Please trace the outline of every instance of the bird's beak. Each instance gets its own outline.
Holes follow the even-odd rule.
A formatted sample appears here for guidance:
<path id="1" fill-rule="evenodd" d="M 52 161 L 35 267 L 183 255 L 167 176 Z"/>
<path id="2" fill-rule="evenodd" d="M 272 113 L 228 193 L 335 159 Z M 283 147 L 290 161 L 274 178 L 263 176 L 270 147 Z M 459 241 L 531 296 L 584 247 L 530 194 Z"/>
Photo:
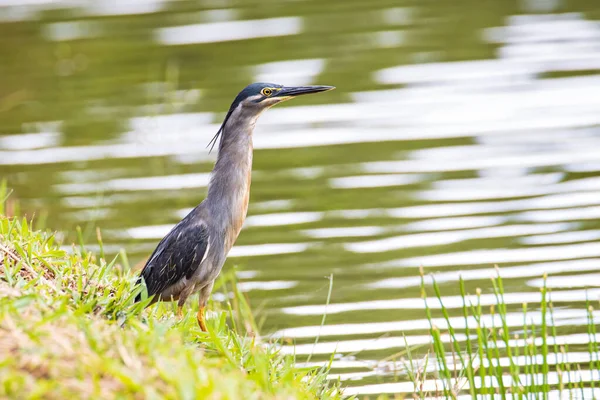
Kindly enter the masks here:
<path id="1" fill-rule="evenodd" d="M 332 86 L 300 86 L 298 87 L 284 87 L 279 91 L 272 97 L 282 98 L 286 99 L 302 95 L 316 93 L 333 90 L 336 87 Z"/>

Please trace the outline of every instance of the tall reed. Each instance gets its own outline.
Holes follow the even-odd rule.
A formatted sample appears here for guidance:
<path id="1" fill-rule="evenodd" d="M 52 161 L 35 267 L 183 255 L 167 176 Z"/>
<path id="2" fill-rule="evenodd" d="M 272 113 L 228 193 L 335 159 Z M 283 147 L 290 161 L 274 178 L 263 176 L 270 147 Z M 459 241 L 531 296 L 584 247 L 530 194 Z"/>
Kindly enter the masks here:
<path id="1" fill-rule="evenodd" d="M 464 321 L 464 326 L 456 327 L 452 325 L 452 310 L 446 306 L 442 292 L 433 275 L 427 280 L 421 268 L 421 292 L 425 307 L 425 314 L 430 323 L 431 346 L 436 368 L 433 372 L 411 370 L 407 375 L 414 383 L 415 391 L 413 398 L 424 398 L 432 395 L 437 398 L 508 399 L 588 398 L 600 399 L 600 349 L 598 345 L 597 322 L 594 315 L 591 300 L 586 300 L 585 307 L 577 315 L 585 311 L 586 319 L 584 327 L 587 338 L 579 348 L 586 351 L 577 353 L 578 359 L 576 363 L 569 361 L 569 350 L 575 350 L 576 346 L 570 346 L 565 337 L 559 335 L 546 276 L 540 289 L 540 301 L 535 304 L 523 303 L 521 308 L 522 324 L 515 320 L 515 308 L 511 311 L 504 298 L 505 290 L 500 269 L 496 268 L 496 274 L 491 279 L 491 290 L 496 300 L 487 311 L 481 304 L 482 291 L 478 288 L 474 296 L 468 294 L 463 279 L 458 280 L 462 304 L 459 311 Z M 438 381 L 441 388 L 434 393 L 421 393 L 418 388 L 423 388 L 426 381 Z M 444 326 L 436 326 L 434 322 L 441 315 Z M 428 297 L 428 290 L 433 290 L 433 297 Z M 411 360 L 409 367 L 416 364 Z"/>

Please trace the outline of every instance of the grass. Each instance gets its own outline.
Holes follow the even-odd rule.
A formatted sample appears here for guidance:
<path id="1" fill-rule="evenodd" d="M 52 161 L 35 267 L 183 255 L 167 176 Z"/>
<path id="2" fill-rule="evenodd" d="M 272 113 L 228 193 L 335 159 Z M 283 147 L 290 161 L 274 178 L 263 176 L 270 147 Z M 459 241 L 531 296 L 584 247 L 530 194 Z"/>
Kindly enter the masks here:
<path id="1" fill-rule="evenodd" d="M 303 369 L 296 367 L 294 357 L 279 354 L 275 346 L 261 341 L 246 298 L 238 291 L 234 279 L 221 279 L 219 290 L 228 294 L 226 303 L 211 303 L 208 334 L 199 330 L 191 306 L 182 320 L 174 316 L 172 304 L 159 304 L 144 311 L 143 304 L 133 304 L 135 275 L 128 267 L 126 257 L 120 256 L 112 260 L 90 253 L 82 246 L 73 246 L 73 251 L 62 250 L 51 232 L 32 229 L 32 221 L 4 216 L 4 188 L 0 193 L 0 398 L 24 398 L 181 399 L 338 399 L 342 397 L 338 385 L 326 380 L 327 368 Z"/>
<path id="2" fill-rule="evenodd" d="M 433 276 L 431 280 L 434 296 L 433 300 L 427 296 L 426 278 L 421 270 L 421 291 L 430 328 L 432 342 L 431 351 L 423 360 L 412 359 L 411 351 L 407 351 L 408 360 L 404 363 L 407 375 L 414 385 L 413 397 L 418 399 L 431 398 L 513 399 L 584 398 L 600 398 L 600 352 L 593 307 L 590 301 L 586 301 L 586 322 L 584 326 L 587 336 L 586 344 L 580 344 L 579 352 L 569 349 L 569 342 L 558 334 L 551 294 L 546 285 L 546 276 L 540 291 L 540 305 L 532 312 L 525 302 L 520 309 L 521 316 L 514 310 L 509 310 L 504 300 L 504 284 L 499 269 L 491 280 L 495 302 L 487 311 L 482 307 L 481 290 L 477 289 L 475 297 L 467 295 L 463 279 L 459 281 L 462 304 L 460 317 L 451 317 L 449 310 L 444 304 L 440 289 Z M 577 354 L 577 362 L 570 362 L 568 357 Z"/>

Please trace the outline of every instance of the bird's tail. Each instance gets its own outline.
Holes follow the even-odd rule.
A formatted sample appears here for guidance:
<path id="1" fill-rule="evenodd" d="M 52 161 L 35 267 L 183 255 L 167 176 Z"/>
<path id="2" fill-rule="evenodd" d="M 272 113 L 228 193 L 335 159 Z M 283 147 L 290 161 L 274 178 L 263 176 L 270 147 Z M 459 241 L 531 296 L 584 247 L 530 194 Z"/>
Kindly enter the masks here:
<path id="1" fill-rule="evenodd" d="M 134 303 L 136 303 L 142 300 L 141 292 L 137 294 L 134 300 Z M 142 283 L 142 276 L 140 275 L 137 280 L 135 286 L 135 288 L 139 287 Z"/>

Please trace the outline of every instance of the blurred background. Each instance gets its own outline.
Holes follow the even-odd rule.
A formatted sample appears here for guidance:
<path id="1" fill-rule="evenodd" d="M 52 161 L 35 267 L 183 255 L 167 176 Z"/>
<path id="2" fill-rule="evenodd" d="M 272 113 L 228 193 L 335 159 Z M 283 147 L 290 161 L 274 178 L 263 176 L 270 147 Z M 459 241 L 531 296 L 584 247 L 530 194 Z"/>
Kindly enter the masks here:
<path id="1" fill-rule="evenodd" d="M 585 298 L 597 300 L 600 293 L 600 4 L 595 0 L 289 0 L 0 0 L 0 178 L 6 178 L 23 212 L 59 231 L 67 247 L 76 241 L 75 227 L 80 225 L 89 248 L 97 248 L 96 227 L 101 227 L 106 251 L 113 256 L 125 248 L 132 265 L 142 263 L 165 233 L 204 197 L 214 157 L 206 148 L 238 91 L 255 80 L 291 85 L 322 84 L 338 86 L 335 92 L 298 99 L 272 109 L 263 116 L 256 127 L 253 182 L 249 217 L 224 270 L 237 269 L 241 287 L 264 322 L 262 333 L 294 339 L 299 357 L 314 354 L 310 363 L 326 361 L 335 352 L 334 373 L 357 393 L 411 392 L 388 359 L 408 344 L 426 344 L 428 326 L 419 292 L 419 266 L 437 275 L 449 308 L 458 314 L 458 278 L 461 273 L 471 294 L 482 287 L 484 301 L 492 302 L 490 278 L 497 263 L 505 278 L 506 301 L 518 310 L 523 301 L 536 302 L 543 272 L 548 272 L 559 335 L 568 343 L 585 331 Z M 331 305 L 325 305 L 332 273 Z M 326 311 L 327 323 L 319 327 Z"/>

